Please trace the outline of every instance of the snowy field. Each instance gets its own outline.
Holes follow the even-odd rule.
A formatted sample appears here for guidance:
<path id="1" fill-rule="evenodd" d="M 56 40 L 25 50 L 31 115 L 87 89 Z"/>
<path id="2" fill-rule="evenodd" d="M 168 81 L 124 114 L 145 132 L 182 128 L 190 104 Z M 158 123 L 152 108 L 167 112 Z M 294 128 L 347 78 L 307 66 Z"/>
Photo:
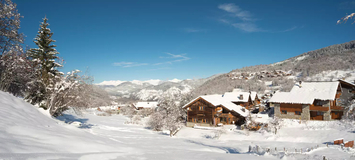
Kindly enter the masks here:
<path id="1" fill-rule="evenodd" d="M 44 112 L 25 102 L 4 92 L 0 92 L 0 159 L 98 159 L 102 160 L 109 159 L 155 159 L 168 160 L 179 159 L 183 160 L 188 159 L 206 160 L 211 159 L 250 159 L 322 159 L 323 155 L 330 159 L 355 159 L 355 149 L 342 149 L 338 146 L 331 144 L 334 139 L 342 138 L 346 141 L 355 139 L 355 125 L 341 123 L 337 121 L 327 122 L 311 121 L 306 123 L 295 120 L 285 120 L 276 135 L 267 131 L 249 132 L 231 128 L 216 139 L 216 131 L 205 128 L 197 129 L 184 127 L 175 137 L 171 138 L 164 132 L 154 132 L 141 125 L 133 125 L 123 124 L 128 119 L 122 115 L 104 116 L 97 116 L 89 111 L 78 117 L 72 110 L 67 112 L 64 116 L 54 120 Z M 266 148 L 270 149 L 269 153 L 265 152 Z M 248 151 L 251 145 L 251 152 Z M 329 143 L 328 148 L 325 143 Z"/>

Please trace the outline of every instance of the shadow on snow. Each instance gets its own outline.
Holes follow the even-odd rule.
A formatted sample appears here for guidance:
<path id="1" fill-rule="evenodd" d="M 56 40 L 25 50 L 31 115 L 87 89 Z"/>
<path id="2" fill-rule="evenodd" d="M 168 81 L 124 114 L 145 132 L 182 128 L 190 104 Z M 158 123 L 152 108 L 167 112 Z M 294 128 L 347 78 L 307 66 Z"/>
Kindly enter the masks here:
<path id="1" fill-rule="evenodd" d="M 208 145 L 203 143 L 190 140 L 187 140 L 187 142 L 193 143 L 199 145 L 201 145 L 207 147 L 215 148 L 220 149 L 226 151 L 227 154 L 242 154 L 238 149 L 230 147 L 218 146 Z"/>
<path id="2" fill-rule="evenodd" d="M 64 122 L 68 124 L 71 124 L 75 122 L 80 122 L 80 126 L 77 128 L 86 128 L 84 129 L 90 128 L 94 125 L 91 124 L 87 124 L 85 123 L 89 120 L 86 118 L 79 118 L 75 116 L 68 114 L 64 114 L 55 118 L 57 119 Z"/>

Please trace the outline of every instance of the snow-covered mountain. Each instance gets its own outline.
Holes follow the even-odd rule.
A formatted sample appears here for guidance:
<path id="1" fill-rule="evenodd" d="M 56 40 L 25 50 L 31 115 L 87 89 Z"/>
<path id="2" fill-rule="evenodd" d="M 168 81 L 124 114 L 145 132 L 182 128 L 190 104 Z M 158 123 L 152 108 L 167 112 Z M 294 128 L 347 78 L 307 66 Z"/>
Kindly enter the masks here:
<path id="1" fill-rule="evenodd" d="M 232 90 L 235 88 L 240 88 L 246 90 L 251 90 L 261 92 L 278 89 L 285 91 L 291 89 L 295 81 L 334 81 L 338 79 L 344 79 L 353 83 L 355 79 L 355 41 L 351 41 L 349 42 L 330 46 L 301 54 L 283 61 L 267 65 L 261 65 L 251 66 L 233 70 L 228 73 L 220 75 L 208 81 L 202 85 L 194 89 L 193 93 L 195 96 L 207 94 L 221 94 Z"/>
<path id="2" fill-rule="evenodd" d="M 113 81 L 104 81 L 96 85 L 105 90 L 110 94 L 120 99 L 133 100 L 157 100 L 161 95 L 166 94 L 173 94 L 173 95 L 190 92 L 195 88 L 201 85 L 208 80 L 218 75 L 210 77 L 201 79 L 189 79 L 183 80 L 175 79 L 163 81 L 164 80 L 155 79 L 144 81 L 132 80 L 134 81 L 119 81 L 121 80 Z"/>

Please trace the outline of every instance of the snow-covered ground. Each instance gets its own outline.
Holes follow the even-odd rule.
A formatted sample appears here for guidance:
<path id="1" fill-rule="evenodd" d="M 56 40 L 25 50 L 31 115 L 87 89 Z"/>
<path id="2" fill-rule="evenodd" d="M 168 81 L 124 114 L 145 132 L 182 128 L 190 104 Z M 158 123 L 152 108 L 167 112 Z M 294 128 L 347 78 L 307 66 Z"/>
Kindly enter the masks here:
<path id="1" fill-rule="evenodd" d="M 355 125 L 348 125 L 338 121 L 326 122 L 311 121 L 306 123 L 295 120 L 284 120 L 276 135 L 265 131 L 251 132 L 230 128 L 218 138 L 216 138 L 217 130 L 187 128 L 183 128 L 175 137 L 171 138 L 164 132 L 154 132 L 141 125 L 132 125 L 124 124 L 127 118 L 121 115 L 105 116 L 97 116 L 89 110 L 79 117 L 72 109 L 66 112 L 63 116 L 53 120 L 46 112 L 4 92 L 0 92 L 0 159 L 126 159 L 204 159 L 285 159 L 322 159 L 323 155 L 331 159 L 354 159 L 355 149 L 342 149 L 338 146 L 330 145 L 334 139 L 343 138 L 347 141 L 355 139 Z M 254 147 L 260 146 L 259 153 L 249 152 L 249 146 Z M 260 153 L 263 148 L 270 148 L 272 153 Z M 325 143 L 331 143 L 327 148 Z M 287 153 L 285 157 L 284 147 Z"/>

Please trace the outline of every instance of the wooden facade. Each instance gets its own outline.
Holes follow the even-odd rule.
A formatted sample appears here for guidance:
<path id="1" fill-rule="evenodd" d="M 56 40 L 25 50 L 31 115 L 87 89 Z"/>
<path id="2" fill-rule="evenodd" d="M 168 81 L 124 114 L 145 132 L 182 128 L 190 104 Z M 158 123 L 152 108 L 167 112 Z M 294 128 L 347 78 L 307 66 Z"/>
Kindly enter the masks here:
<path id="1" fill-rule="evenodd" d="M 194 123 L 203 124 L 209 126 L 216 126 L 220 124 L 226 125 L 227 124 L 235 124 L 239 125 L 244 123 L 245 119 L 245 118 L 241 116 L 237 113 L 229 110 L 225 107 L 223 105 L 215 106 L 202 98 L 199 98 L 194 101 L 185 107 L 187 110 L 187 122 Z"/>
<path id="2" fill-rule="evenodd" d="M 281 102 L 280 107 L 281 114 L 286 114 L 290 112 L 292 112 L 296 115 L 300 115 L 302 112 L 302 105 L 300 104 L 292 104 L 282 103 Z"/>
<path id="3" fill-rule="evenodd" d="M 343 115 L 343 111 L 331 111 L 331 118 L 336 120 L 340 120 L 341 119 Z"/>

